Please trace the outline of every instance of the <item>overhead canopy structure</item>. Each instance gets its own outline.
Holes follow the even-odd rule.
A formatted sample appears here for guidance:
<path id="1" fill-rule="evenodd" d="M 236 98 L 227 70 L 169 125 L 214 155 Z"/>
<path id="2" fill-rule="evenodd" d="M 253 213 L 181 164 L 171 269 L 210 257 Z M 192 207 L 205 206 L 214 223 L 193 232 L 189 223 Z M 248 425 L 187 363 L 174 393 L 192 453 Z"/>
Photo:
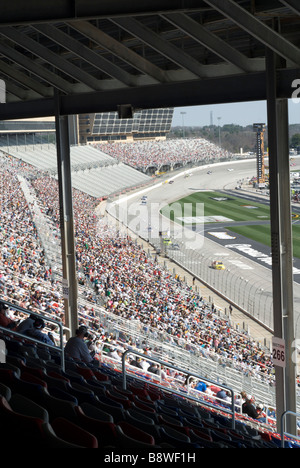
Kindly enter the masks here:
<path id="1" fill-rule="evenodd" d="M 139 0 L 52 0 L 45 2 L 38 0 L 2 0 L 0 7 L 0 78 L 6 89 L 6 103 L 0 104 L 0 119 L 4 120 L 50 116 L 56 116 L 58 167 L 61 206 L 62 252 L 68 284 L 76 284 L 69 150 L 68 116 L 96 112 L 119 111 L 120 117 L 130 109 L 140 109 L 267 100 L 270 160 L 271 221 L 274 311 L 274 332 L 277 338 L 285 339 L 285 355 L 281 366 L 276 366 L 277 415 L 295 409 L 295 363 L 293 359 L 293 290 L 289 171 L 287 100 L 299 85 L 300 75 L 300 0 Z M 289 418 L 290 432 L 296 433 L 295 418 Z M 71 299 L 74 315 L 76 319 L 76 293 Z"/>
<path id="2" fill-rule="evenodd" d="M 53 115 L 55 90 L 59 90 L 61 112 L 65 115 L 117 110 L 118 106 L 129 104 L 134 108 L 171 107 L 217 103 L 250 101 L 266 99 L 266 47 L 284 60 L 285 65 L 278 69 L 278 97 L 290 97 L 293 91 L 292 82 L 300 77 L 300 6 L 297 0 L 149 0 L 123 2 L 118 0 L 53 0 L 46 2 L 35 0 L 11 0 L 0 2 L 0 76 L 6 83 L 6 105 L 1 106 L 2 118 L 28 117 Z"/>

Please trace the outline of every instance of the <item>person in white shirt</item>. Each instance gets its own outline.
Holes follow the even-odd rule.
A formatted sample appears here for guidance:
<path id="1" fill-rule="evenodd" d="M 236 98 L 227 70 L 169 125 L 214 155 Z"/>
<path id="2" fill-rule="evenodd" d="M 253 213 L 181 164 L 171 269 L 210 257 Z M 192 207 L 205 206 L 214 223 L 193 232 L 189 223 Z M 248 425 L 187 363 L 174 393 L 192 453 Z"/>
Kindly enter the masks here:
<path id="1" fill-rule="evenodd" d="M 206 394 L 210 396 L 213 396 L 214 394 L 210 387 L 211 386 L 207 384 L 207 389 L 206 387 L 205 394 Z"/>
<path id="2" fill-rule="evenodd" d="M 141 362 L 142 367 L 145 372 L 147 371 L 150 366 L 150 363 L 143 359 Z"/>
<path id="3" fill-rule="evenodd" d="M 121 361 L 121 358 L 122 354 L 120 350 L 116 350 L 118 349 L 116 348 L 114 349 L 110 352 L 108 353 L 108 357 L 112 358 L 118 361 Z"/>

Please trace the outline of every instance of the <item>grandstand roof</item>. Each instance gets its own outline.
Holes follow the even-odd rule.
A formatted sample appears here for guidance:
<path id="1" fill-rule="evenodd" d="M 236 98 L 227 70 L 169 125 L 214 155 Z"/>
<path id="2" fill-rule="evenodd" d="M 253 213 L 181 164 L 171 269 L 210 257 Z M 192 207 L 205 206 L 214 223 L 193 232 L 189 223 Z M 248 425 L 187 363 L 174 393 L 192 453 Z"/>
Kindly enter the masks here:
<path id="1" fill-rule="evenodd" d="M 266 48 L 274 51 L 284 60 L 278 71 L 278 94 L 283 97 L 291 97 L 293 80 L 300 77 L 300 6 L 297 0 L 176 0 L 110 1 L 78 0 L 53 0 L 46 2 L 27 0 L 25 9 L 23 0 L 12 0 L 1 5 L 0 28 L 0 78 L 6 83 L 6 104 L 1 105 L 1 119 L 42 117 L 55 114 L 55 90 L 59 90 L 61 114 L 67 115 L 94 112 L 116 111 L 119 105 L 132 105 L 133 109 L 180 106 L 258 100 L 266 100 Z"/>

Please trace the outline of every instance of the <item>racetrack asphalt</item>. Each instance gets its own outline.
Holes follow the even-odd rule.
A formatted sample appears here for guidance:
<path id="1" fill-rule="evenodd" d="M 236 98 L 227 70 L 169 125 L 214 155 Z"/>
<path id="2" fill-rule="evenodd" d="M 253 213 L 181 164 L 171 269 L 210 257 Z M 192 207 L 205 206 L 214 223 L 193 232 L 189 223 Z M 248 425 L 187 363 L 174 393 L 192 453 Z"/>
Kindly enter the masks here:
<path id="1" fill-rule="evenodd" d="M 188 171 L 193 176 L 184 178 L 186 171 L 177 172 L 171 175 L 166 176 L 160 181 L 149 188 L 140 190 L 127 196 L 122 197 L 118 202 L 119 206 L 132 213 L 140 209 L 140 199 L 143 194 L 147 194 L 148 200 L 146 208 L 149 212 L 151 206 L 155 206 L 156 211 L 151 212 L 151 229 L 163 229 L 166 221 L 161 216 L 158 210 L 162 207 L 199 190 L 215 190 L 243 197 L 249 197 L 249 201 L 253 200 L 268 203 L 268 197 L 255 190 L 247 183 L 247 179 L 256 175 L 256 159 L 244 161 L 235 161 L 196 168 Z M 230 265 L 230 273 L 233 279 L 242 277 L 247 283 L 247 287 L 259 285 L 263 295 L 263 301 L 252 304 L 253 309 L 261 309 L 261 304 L 266 303 L 272 296 L 272 277 L 270 248 L 240 235 L 234 234 L 235 239 L 221 239 L 211 235 L 207 232 L 223 231 L 224 224 L 204 226 L 204 237 L 197 233 L 193 233 L 199 240 L 199 254 L 204 251 L 206 257 L 213 259 L 217 258 L 223 260 L 226 266 Z M 296 324 L 300 315 L 300 276 L 297 272 L 294 276 L 294 310 Z M 267 331 L 258 326 L 262 317 L 255 317 L 254 327 L 258 324 L 257 334 L 262 337 L 268 335 Z M 231 297 L 220 297 L 219 303 L 224 307 L 228 307 L 228 301 Z M 272 311 L 269 311 L 270 317 L 264 317 L 268 327 L 272 329 Z M 294 263 L 295 271 L 300 271 L 300 259 L 295 259 Z M 183 268 L 183 272 L 187 278 L 191 279 L 193 275 Z M 139 232 L 140 236 L 147 241 L 147 234 Z M 236 185 L 241 185 L 243 190 L 235 190 Z M 165 257 L 164 262 L 169 262 L 170 266 L 175 265 Z M 300 168 L 300 160 L 297 164 L 294 169 Z M 175 181 L 172 185 L 168 183 L 171 178 Z M 238 315 L 238 320 L 242 320 L 244 315 Z M 211 295 L 211 291 L 207 290 L 207 294 Z M 174 228 L 175 232 L 177 227 L 175 222 Z M 166 226 L 170 226 L 169 219 Z M 175 268 L 182 268 L 178 264 Z M 216 296 L 213 297 L 216 303 Z"/>

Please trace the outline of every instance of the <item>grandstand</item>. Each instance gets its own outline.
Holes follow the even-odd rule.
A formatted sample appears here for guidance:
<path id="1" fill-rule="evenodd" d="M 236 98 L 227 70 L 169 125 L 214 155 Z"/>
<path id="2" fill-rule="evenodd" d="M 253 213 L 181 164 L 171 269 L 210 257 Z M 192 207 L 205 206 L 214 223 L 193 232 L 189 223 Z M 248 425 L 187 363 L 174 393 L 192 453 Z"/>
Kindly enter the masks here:
<path id="1" fill-rule="evenodd" d="M 211 447 L 278 447 L 281 437 L 276 433 L 274 416 L 267 408 L 275 408 L 274 382 L 267 350 L 263 350 L 248 336 L 230 329 L 229 320 L 218 312 L 211 313 L 210 305 L 159 267 L 129 238 L 107 223 L 107 219 L 91 221 L 95 206 L 94 198 L 75 188 L 74 199 L 77 238 L 76 243 L 79 289 L 79 322 L 88 326 L 96 341 L 96 355 L 100 367 L 92 367 L 66 359 L 63 352 L 65 339 L 57 327 L 63 326 L 63 301 L 61 293 L 61 275 L 59 261 L 52 258 L 50 280 L 48 258 L 44 264 L 43 257 L 47 249 L 45 245 L 38 264 L 38 284 L 29 262 L 15 270 L 16 251 L 12 250 L 2 267 L 1 278 L 2 297 L 15 312 L 14 319 L 24 319 L 30 311 L 43 316 L 56 339 L 54 347 L 45 349 L 40 343 L 1 327 L 2 338 L 7 347 L 6 363 L 0 366 L 2 391 L 8 399 L 2 401 L 1 419 L 11 425 L 12 412 L 25 411 L 28 416 L 42 411 L 33 404 L 32 395 L 36 404 L 43 409 L 44 424 L 36 420 L 33 424 L 40 427 L 38 436 L 46 446 L 67 445 L 71 438 L 58 427 L 61 421 L 54 417 L 50 403 L 70 408 L 60 415 L 75 424 L 75 431 L 83 428 L 79 415 L 90 403 L 108 414 L 116 438 L 109 441 L 109 445 L 122 446 L 121 422 L 125 420 L 124 432 L 134 439 L 142 435 L 125 432 L 132 430 L 132 416 L 141 418 L 144 410 L 152 409 L 154 428 L 148 428 L 153 437 L 152 429 L 156 432 L 156 438 L 146 439 L 157 446 L 173 448 L 179 437 L 184 448 Z M 28 177 L 33 168 L 24 163 L 19 167 L 17 159 L 2 157 L 3 204 L 9 197 L 9 185 L 15 186 L 14 206 L 16 221 L 26 217 L 26 233 L 30 224 L 29 212 L 23 208 L 25 202 L 34 207 L 35 215 L 39 204 L 43 215 L 41 226 L 48 224 L 50 232 L 55 232 L 59 217 L 57 188 L 55 179 L 35 170 L 35 179 Z M 118 347 L 126 358 L 129 352 L 144 357 L 145 348 L 152 350 L 149 359 L 162 367 L 160 375 L 155 378 L 146 370 L 136 370 L 127 359 L 125 364 L 110 357 L 110 350 Z M 267 423 L 249 419 L 242 413 L 239 395 L 243 391 L 253 395 L 266 407 Z M 210 396 L 183 385 L 183 381 L 188 375 L 220 389 L 224 387 L 233 400 L 225 403 L 214 394 Z M 216 347 L 215 338 L 221 337 L 224 326 L 230 331 L 232 347 Z M 164 319 L 161 308 L 156 308 L 163 299 L 172 317 L 179 312 L 179 322 Z M 2 239 L 2 246 L 13 247 L 9 239 L 17 233 L 12 224 Z M 207 419 L 211 426 L 208 439 L 195 436 Z M 33 232 L 32 242 L 40 242 L 43 237 L 34 217 L 37 233 Z M 194 335 L 180 325 L 182 319 L 187 320 L 186 309 Z M 105 448 L 108 442 L 97 433 L 95 445 Z M 136 385 L 146 398 L 135 400 L 132 390 Z M 159 294 L 159 302 L 149 299 L 151 289 Z M 241 356 L 245 351 L 244 360 L 234 362 L 232 358 L 236 352 Z M 220 428 L 228 436 L 221 440 L 215 433 Z M 171 427 L 181 434 L 172 433 L 172 442 L 165 426 Z M 135 303 L 140 294 L 144 304 L 143 309 Z M 95 419 L 97 411 L 90 408 L 89 417 Z M 156 391 L 160 395 L 157 402 L 150 398 Z M 27 177 L 15 179 L 19 170 Z M 139 441 L 130 441 L 136 449 L 140 446 Z M 135 283 L 142 285 L 139 293 L 135 289 Z M 23 186 L 26 179 L 30 197 Z M 117 400 L 122 411 L 115 410 Z M 247 358 L 250 345 L 252 360 Z M 184 411 L 194 413 L 184 418 Z M 124 374 L 129 372 L 124 386 Z M 115 290 L 109 284 L 119 285 Z M 6 386 L 13 392 L 11 398 Z M 163 378 L 163 368 L 168 372 Z M 17 234 L 22 238 L 22 230 Z M 97 425 L 95 421 L 88 422 Z"/>
<path id="2" fill-rule="evenodd" d="M 121 192 L 123 190 L 136 187 L 151 182 L 151 178 L 148 176 L 102 152 L 90 146 L 71 146 L 71 153 L 72 181 L 73 187 L 83 191 L 96 198 L 99 198 Z M 39 170 L 49 172 L 55 177 L 57 173 L 57 161 L 56 146 L 53 144 L 44 144 L 42 145 L 17 145 L 9 147 L 9 154 L 19 160 L 31 165 Z"/>
<path id="3" fill-rule="evenodd" d="M 168 461 L 163 455 L 180 455 L 183 463 L 185 453 L 199 455 L 197 448 L 257 448 L 298 447 L 296 362 L 293 355 L 294 345 L 293 276 L 292 263 L 288 139 L 288 102 L 300 72 L 300 8 L 295 0 L 268 1 L 214 0 L 179 2 L 160 0 L 159 7 L 153 2 L 73 2 L 61 0 L 52 9 L 47 2 L 28 0 L 24 9 L 19 0 L 9 0 L 0 13 L 0 100 L 2 121 L 51 117 L 46 138 L 40 138 L 40 145 L 52 143 L 54 128 L 59 133 L 56 164 L 42 168 L 11 156 L 1 156 L 0 273 L 1 306 L 0 424 L 4 450 L 33 447 L 48 448 L 99 448 L 114 454 L 144 449 L 148 456 L 157 450 L 157 462 Z M 266 101 L 270 165 L 270 183 L 274 337 L 285 342 L 284 368 L 282 360 L 273 367 L 268 350 L 260 349 L 244 331 L 237 334 L 227 319 L 155 261 L 129 235 L 109 225 L 109 217 L 98 218 L 96 210 L 101 200 L 71 186 L 69 143 L 76 124 L 74 117 L 108 114 L 118 112 L 121 116 L 149 109 L 170 109 L 183 106 L 256 101 Z M 87 325 L 79 336 L 93 342 L 83 347 L 88 360 L 81 361 L 65 352 L 65 342 L 79 325 Z M 75 164 L 73 173 L 115 168 L 119 165 L 97 160 Z M 253 377 L 260 381 L 260 394 L 253 394 L 256 400 L 266 404 L 262 414 L 254 413 L 249 391 L 254 391 Z M 11 133 L 18 145 L 20 136 L 27 148 L 27 128 Z M 171 165 L 141 168 L 149 173 L 176 168 L 171 157 Z M 275 382 L 276 407 L 268 408 L 269 389 Z M 67 279 L 61 277 L 61 262 L 50 247 L 60 249 Z M 7 155 L 12 142 L 2 137 L 0 143 Z M 46 325 L 42 334 L 34 317 L 43 318 Z M 27 324 L 34 326 L 25 333 L 16 330 Z M 157 364 L 159 374 L 149 371 Z M 68 286 L 72 287 L 70 308 Z M 111 139 L 106 127 L 104 137 Z M 215 362 L 215 374 L 209 374 Z M 193 365 L 202 364 L 201 372 Z M 116 190 L 108 184 L 106 191 Z M 148 137 L 152 139 L 150 122 Z"/>
<path id="4" fill-rule="evenodd" d="M 152 174 L 156 172 L 164 172 L 191 165 L 197 165 L 210 162 L 226 160 L 232 158 L 231 154 L 214 144 L 202 138 L 194 139 L 169 139 L 162 141 L 137 141 L 133 143 L 114 143 L 100 144 L 96 145 L 97 148 L 110 155 L 116 159 L 146 173 Z"/>
<path id="5" fill-rule="evenodd" d="M 29 145 L 33 146 L 38 144 L 41 145 L 50 145 L 54 142 L 56 137 L 55 130 L 55 121 L 52 116 L 47 118 L 19 119 L 8 121 L 2 120 L 0 123 L 0 148 L 9 151 L 9 148 L 21 145 Z"/>
<path id="6" fill-rule="evenodd" d="M 72 173 L 72 181 L 73 187 L 83 191 L 97 198 L 122 192 L 124 190 L 137 187 L 151 182 L 151 178 L 147 175 L 143 174 L 127 165 L 122 163 L 116 163 L 116 164 L 94 169 L 89 169 L 81 171 L 79 170 Z"/>
<path id="7" fill-rule="evenodd" d="M 134 143 L 118 143 L 98 145 L 94 147 L 90 145 L 72 146 L 70 155 L 73 187 L 83 191 L 96 198 L 107 196 L 140 186 L 151 182 L 150 174 L 167 171 L 189 166 L 230 159 L 232 155 L 204 139 L 181 139 L 177 140 L 155 141 L 138 141 Z M 25 144 L 24 138 L 19 137 L 18 143 L 7 148 L 3 147 L 2 151 L 41 170 L 47 171 L 56 176 L 57 172 L 57 157 L 55 144 Z"/>
<path id="8" fill-rule="evenodd" d="M 149 378 L 144 382 L 134 369 L 129 370 L 124 384 L 124 368 L 122 374 L 103 362 L 99 367 L 85 366 L 66 359 L 63 367 L 60 353 L 50 349 L 46 350 L 42 345 L 11 333 L 4 333 L 0 336 L 5 340 L 8 349 L 7 362 L 0 367 L 0 398 L 1 428 L 6 445 L 10 443 L 12 437 L 18 437 L 18 447 L 27 447 L 33 440 L 42 448 L 100 448 L 105 451 L 138 453 L 159 450 L 165 452 L 179 451 L 183 454 L 191 450 L 196 461 L 198 455 L 197 448 L 276 448 L 281 446 L 279 435 L 252 428 L 248 421 L 229 419 L 230 410 L 225 407 L 213 410 L 209 406 L 199 405 L 192 392 L 183 396 L 160 385 L 158 380 Z M 286 441 L 286 447 L 295 447 L 294 441 Z"/>

